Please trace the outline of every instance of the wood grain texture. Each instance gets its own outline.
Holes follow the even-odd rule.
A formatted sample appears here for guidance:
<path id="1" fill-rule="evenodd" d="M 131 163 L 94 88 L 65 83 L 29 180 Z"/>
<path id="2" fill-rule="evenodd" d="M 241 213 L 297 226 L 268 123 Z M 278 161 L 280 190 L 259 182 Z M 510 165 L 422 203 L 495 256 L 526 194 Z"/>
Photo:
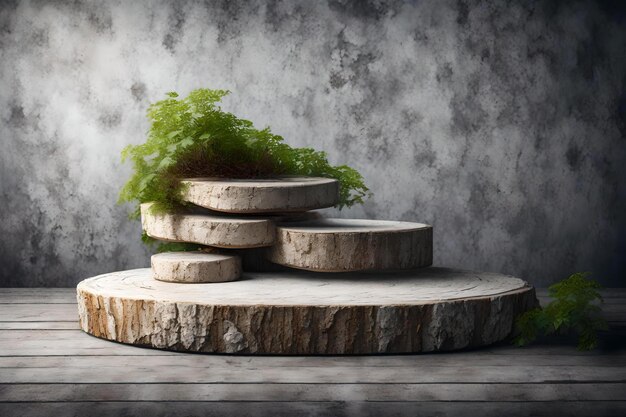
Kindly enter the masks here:
<path id="1" fill-rule="evenodd" d="M 162 283 L 151 279 L 149 270 L 141 269 L 102 275 L 81 282 L 77 288 L 81 329 L 95 336 L 125 343 L 175 350 L 224 353 L 293 354 L 355 354 L 421 352 L 458 349 L 487 345 L 506 338 L 511 333 L 514 317 L 537 304 L 534 289 L 519 279 L 498 274 L 478 273 L 440 268 L 432 268 L 403 274 L 351 274 L 324 275 L 301 273 L 248 274 L 251 279 L 228 283 L 211 284 L 211 291 L 203 291 L 194 284 Z"/>
<path id="2" fill-rule="evenodd" d="M 267 251 L 269 261 L 285 266 L 320 272 L 357 271 L 364 270 L 400 270 L 424 267 L 432 265 L 433 249 L 433 232 L 431 226 L 418 223 L 374 220 L 338 219 L 318 219 L 309 221 L 294 223 L 283 223 L 277 227 L 275 244 Z"/>
<path id="3" fill-rule="evenodd" d="M 183 199 L 196 205 L 217 211 L 232 213 L 279 213 L 297 211 L 304 211 L 329 207 L 336 205 L 339 201 L 339 185 L 337 180 L 326 178 L 304 177 L 285 177 L 277 179 L 262 179 L 248 180 L 226 179 L 188 179 L 184 181 Z"/>
<path id="4" fill-rule="evenodd" d="M 226 401 L 222 402 L 188 401 L 173 402 L 155 401 L 135 402 L 131 401 L 41 402 L 24 402 L 0 404 L 0 415 L 16 417 L 82 416 L 125 417 L 139 416 L 162 417 L 180 416 L 191 417 L 226 417 L 230 416 L 245 417 L 292 417 L 296 416 L 343 417 L 367 417 L 464 416 L 499 417 L 505 416 L 564 417 L 585 416 L 604 417 L 623 417 L 626 413 L 626 401 L 570 401 L 536 402 L 505 401 L 495 402 L 467 401 L 400 401 L 396 402 L 380 401 L 305 401 L 297 402 L 275 401 Z"/>
<path id="5" fill-rule="evenodd" d="M 274 242 L 275 236 L 275 226 L 273 221 L 267 218 L 238 217 L 208 214 L 185 213 L 175 214 L 153 214 L 150 209 L 151 205 L 147 203 L 141 205 L 141 216 L 143 230 L 151 237 L 161 240 L 177 242 L 187 242 L 223 248 L 250 248 L 268 246 Z"/>
<path id="6" fill-rule="evenodd" d="M 152 255 L 151 260 L 152 277 L 157 280 L 166 282 L 189 283 L 209 283 L 233 281 L 239 278 L 242 272 L 241 259 L 237 256 L 195 251 L 197 252 L 168 252 Z"/>
<path id="7" fill-rule="evenodd" d="M 279 384 L 269 383 L 257 384 L 243 383 L 237 384 L 237 389 L 233 389 L 232 384 L 177 384 L 159 383 L 149 384 L 133 383 L 127 384 L 117 383 L 107 384 L 81 383 L 43 384 L 13 385 L 0 389 L 0 401 L 28 401 L 36 398 L 40 401 L 105 401 L 113 397 L 120 401 L 283 401 L 287 402 L 308 401 L 410 401 L 414 402 L 435 401 L 567 401 L 576 400 L 584 396 L 590 401 L 608 401 L 623 400 L 626 389 L 626 383 L 535 384 L 436 384 L 344 384 L 340 383 L 322 384 Z"/>
<path id="8" fill-rule="evenodd" d="M 517 383 L 548 383 L 558 381 L 566 381 L 570 383 L 591 383 L 599 381 L 606 383 L 624 383 L 626 368 L 621 360 L 611 366 L 599 360 L 593 361 L 580 356 L 552 364 L 547 363 L 549 359 L 555 359 L 555 354 L 536 363 L 524 355 L 504 356 L 491 363 L 489 357 L 475 356 L 470 352 L 461 357 L 439 363 L 438 357 L 428 357 L 418 362 L 396 360 L 392 367 L 383 363 L 360 361 L 352 356 L 341 356 L 328 361 L 319 361 L 309 355 L 298 361 L 275 360 L 264 362 L 265 356 L 258 356 L 251 360 L 244 361 L 230 360 L 232 355 L 198 355 L 185 359 L 180 353 L 137 348 L 95 339 L 101 343 L 92 345 L 93 354 L 33 358 L 29 356 L 0 357 L 0 383 L 164 383 L 173 382 L 194 384 L 198 383 L 353 384 L 439 384 L 462 383 L 474 384 Z M 127 355 L 106 353 L 107 344 L 114 349 L 116 345 L 125 349 Z M 73 339 L 95 338 L 76 332 Z M 522 358 L 522 364 L 517 364 L 518 356 Z M 45 349 L 40 348 L 40 354 L 45 354 Z M 617 354 L 612 354 L 608 359 L 615 358 Z M 105 348 L 100 352 L 95 346 Z M 467 363 L 477 357 L 477 362 Z M 153 354 L 140 354 L 145 351 Z"/>
<path id="9" fill-rule="evenodd" d="M 583 352 L 576 349 L 575 345 L 536 345 L 520 348 L 505 342 L 476 350 L 439 353 L 422 353 L 418 355 L 360 355 L 326 356 L 276 355 L 272 356 L 244 355 L 188 355 L 166 350 L 143 348 L 116 343 L 90 336 L 79 329 L 78 322 L 73 330 L 5 330 L 6 338 L 2 339 L 2 346 L 8 348 L 11 336 L 19 345 L 32 341 L 27 347 L 32 348 L 30 359 L 17 360 L 18 355 L 0 355 L 0 368 L 13 367 L 18 361 L 22 371 L 33 367 L 33 373 L 39 368 L 89 368 L 91 360 L 94 366 L 119 369 L 128 368 L 130 372 L 122 382 L 139 382 L 138 378 L 159 378 L 160 367 L 175 367 L 182 374 L 193 368 L 207 371 L 228 365 L 232 369 L 274 370 L 305 368 L 354 369 L 352 377 L 369 369 L 387 368 L 392 369 L 409 368 L 430 371 L 446 368 L 466 370 L 472 367 L 486 367 L 487 372 L 459 375 L 466 382 L 488 382 L 489 372 L 500 370 L 499 382 L 523 382 L 523 370 L 520 375 L 517 371 L 530 367 L 551 367 L 551 373 L 557 368 L 567 371 L 567 368 L 611 368 L 615 371 L 626 366 L 626 347 Z M 93 348 L 90 355 L 78 354 L 78 346 L 68 346 L 66 350 L 55 351 L 46 345 L 52 341 L 59 341 L 59 346 L 88 341 L 91 345 L 85 344 L 79 347 L 86 350 L 89 345 Z M 434 375 L 416 373 L 408 382 L 425 382 Z M 364 373 L 360 382 L 374 381 L 380 376 Z M 2 354 L 19 352 L 17 346 L 10 350 L 3 350 Z M 136 374 L 130 371 L 143 367 L 151 368 Z M 288 382 L 278 373 L 274 382 Z M 448 378 L 452 375 L 451 371 L 443 371 L 442 378 Z M 34 351 L 36 340 L 41 340 L 39 351 Z M 569 379 L 582 381 L 582 376 L 574 375 Z M 466 359 L 471 359 L 471 365 L 460 365 Z M 139 363 L 135 360 L 135 356 L 144 356 Z M 114 362 L 109 356 L 119 356 Z M 99 347 L 110 347 L 108 351 Z M 127 355 L 116 355 L 124 351 Z M 206 378 L 202 382 L 212 382 Z"/>

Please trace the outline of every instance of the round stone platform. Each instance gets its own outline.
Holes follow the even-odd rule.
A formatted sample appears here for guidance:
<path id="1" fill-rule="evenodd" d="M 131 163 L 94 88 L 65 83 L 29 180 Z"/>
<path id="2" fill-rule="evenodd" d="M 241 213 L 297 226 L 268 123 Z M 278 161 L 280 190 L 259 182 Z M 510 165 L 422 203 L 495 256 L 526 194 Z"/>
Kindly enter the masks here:
<path id="1" fill-rule="evenodd" d="M 176 242 L 186 242 L 222 248 L 251 248 L 269 246 L 275 241 L 275 226 L 273 221 L 267 218 L 247 217 L 218 216 L 210 214 L 182 213 L 178 214 L 153 214 L 150 209 L 151 203 L 141 204 L 141 215 L 142 227 L 148 236 L 160 240 Z"/>
<path id="2" fill-rule="evenodd" d="M 359 219 L 320 218 L 306 221 L 283 223 L 277 226 L 274 245 L 267 252 L 267 256 L 270 261 L 283 266 L 319 272 L 337 272 L 370 270 L 413 269 L 432 265 L 433 254 L 433 229 L 429 225 L 411 222 Z"/>
<path id="3" fill-rule="evenodd" d="M 486 345 L 505 339 L 512 331 L 515 317 L 536 305 L 535 290 L 522 280 L 501 274 L 472 272 L 441 268 L 428 268 L 402 273 L 376 273 L 316 274 L 302 271 L 262 273 L 244 273 L 240 281 L 205 284 L 182 284 L 162 282 L 152 279 L 150 269 L 139 269 L 103 274 L 83 281 L 76 287 L 81 329 L 95 336 L 129 344 L 182 351 L 252 354 L 357 354 L 422 352 L 459 349 Z"/>
<path id="4" fill-rule="evenodd" d="M 200 178 L 184 180 L 183 200 L 212 210 L 231 213 L 271 213 L 296 212 L 330 207 L 336 205 L 339 201 L 339 185 L 337 180 L 328 178 L 306 177 L 283 177 L 274 179 L 222 179 Z"/>

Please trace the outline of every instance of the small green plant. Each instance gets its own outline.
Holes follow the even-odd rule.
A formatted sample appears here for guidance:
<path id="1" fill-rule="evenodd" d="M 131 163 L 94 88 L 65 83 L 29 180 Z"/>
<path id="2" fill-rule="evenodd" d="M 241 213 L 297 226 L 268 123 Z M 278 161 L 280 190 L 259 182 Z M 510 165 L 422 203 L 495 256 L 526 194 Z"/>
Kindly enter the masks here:
<path id="1" fill-rule="evenodd" d="M 250 122 L 222 110 L 219 104 L 228 91 L 220 90 L 199 89 L 191 92 L 186 98 L 179 99 L 176 92 L 167 93 L 168 98 L 149 105 L 148 114 L 151 124 L 146 143 L 138 145 L 129 145 L 122 152 L 122 161 L 131 160 L 135 172 L 121 190 L 119 202 L 155 202 L 154 212 L 175 211 L 185 205 L 180 196 L 181 189 L 180 179 L 185 177 L 268 178 L 286 175 L 319 176 L 337 179 L 340 185 L 339 208 L 363 202 L 370 194 L 361 175 L 355 170 L 345 165 L 330 166 L 325 153 L 308 148 L 293 148 L 283 142 L 283 138 L 272 133 L 269 128 L 258 130 Z M 139 206 L 131 216 L 139 217 Z"/>
<path id="2" fill-rule="evenodd" d="M 516 321 L 516 335 L 515 342 L 519 347 L 533 342 L 540 335 L 560 334 L 574 331 L 578 336 L 578 350 L 591 350 L 597 346 L 597 332 L 608 328 L 606 321 L 600 316 L 601 308 L 594 302 L 603 302 L 602 298 L 598 291 L 602 287 L 596 281 L 589 279 L 589 273 L 575 273 L 568 278 L 549 287 L 549 296 L 555 299 L 544 308 L 536 308 L 528 311 L 519 316 Z"/>

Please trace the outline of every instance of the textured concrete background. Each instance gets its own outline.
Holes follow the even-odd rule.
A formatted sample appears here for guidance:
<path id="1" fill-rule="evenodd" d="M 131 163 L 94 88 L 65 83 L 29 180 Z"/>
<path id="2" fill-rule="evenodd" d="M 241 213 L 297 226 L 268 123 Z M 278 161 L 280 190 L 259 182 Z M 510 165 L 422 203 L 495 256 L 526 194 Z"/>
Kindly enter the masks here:
<path id="1" fill-rule="evenodd" d="M 435 230 L 435 258 L 436 264 L 511 273 L 543 286 L 577 271 L 591 270 L 608 285 L 625 285 L 626 264 L 626 58 L 626 18 L 620 2 L 451 2 L 314 1 L 242 2 L 136 2 L 79 0 L 63 2 L 0 2 L 0 286 L 70 286 L 90 275 L 149 264 L 148 253 L 139 241 L 140 225 L 125 218 L 128 208 L 115 205 L 118 190 L 131 172 L 119 163 L 119 152 L 126 144 L 143 142 L 148 126 L 144 115 L 148 104 L 172 89 L 184 94 L 196 87 L 232 89 L 224 108 L 282 134 L 290 144 L 327 150 L 333 162 L 349 164 L 362 171 L 375 195 L 365 206 L 342 212 L 342 216 L 411 220 L 433 223 Z"/>

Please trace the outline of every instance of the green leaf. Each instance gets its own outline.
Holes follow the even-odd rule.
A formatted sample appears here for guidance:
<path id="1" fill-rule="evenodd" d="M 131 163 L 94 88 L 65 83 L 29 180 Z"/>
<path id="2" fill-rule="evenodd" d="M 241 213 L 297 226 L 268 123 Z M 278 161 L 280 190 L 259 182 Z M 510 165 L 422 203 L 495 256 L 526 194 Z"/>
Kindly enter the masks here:
<path id="1" fill-rule="evenodd" d="M 183 131 L 181 130 L 178 130 L 170 132 L 165 136 L 169 139 L 172 139 L 178 135 Z"/>
<path id="2" fill-rule="evenodd" d="M 140 179 L 138 188 L 140 192 L 146 189 L 150 183 L 152 181 L 156 178 L 156 174 L 152 173 L 150 173 Z"/>
<path id="3" fill-rule="evenodd" d="M 169 167 L 173 165 L 176 161 L 171 157 L 167 156 L 161 160 L 157 167 L 157 169 L 161 170 Z"/>
<path id="4" fill-rule="evenodd" d="M 184 149 L 194 144 L 194 141 L 192 137 L 190 136 L 188 136 L 182 140 L 178 143 L 178 147 L 181 149 Z"/>

